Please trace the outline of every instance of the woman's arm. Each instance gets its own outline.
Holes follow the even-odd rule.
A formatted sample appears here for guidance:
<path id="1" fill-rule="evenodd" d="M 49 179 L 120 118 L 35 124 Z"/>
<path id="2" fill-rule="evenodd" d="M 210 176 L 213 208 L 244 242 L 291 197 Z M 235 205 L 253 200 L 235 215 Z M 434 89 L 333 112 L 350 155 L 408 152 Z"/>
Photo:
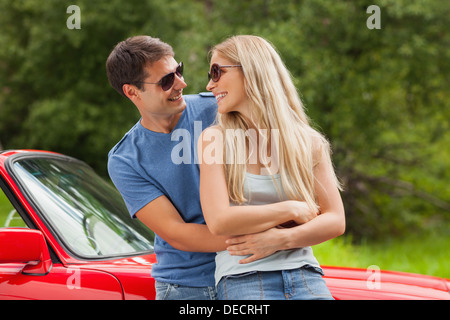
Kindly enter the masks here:
<path id="1" fill-rule="evenodd" d="M 237 235 L 254 233 L 263 231 L 288 221 L 292 220 L 298 223 L 304 223 L 315 217 L 316 213 L 312 212 L 307 206 L 305 202 L 295 201 L 285 201 L 278 203 L 256 206 L 230 206 L 228 192 L 223 164 L 219 163 L 215 163 L 209 164 L 203 157 L 205 149 L 209 151 L 215 147 L 218 152 L 222 146 L 216 141 L 204 141 L 203 136 L 205 132 L 199 136 L 198 150 L 200 162 L 200 198 L 203 212 L 207 225 L 213 234 L 220 235 Z"/>
<path id="2" fill-rule="evenodd" d="M 328 156 L 323 151 L 320 155 L 320 162 L 314 167 L 315 185 L 315 191 L 317 200 L 320 210 L 320 215 L 315 219 L 296 227 L 292 230 L 286 229 L 287 239 L 287 248 L 296 248 L 315 245 L 339 236 L 343 234 L 345 230 L 345 212 L 342 200 L 337 186 L 336 186 L 332 164 Z"/>
<path id="3" fill-rule="evenodd" d="M 315 245 L 344 234 L 345 228 L 345 216 L 344 207 L 338 190 L 334 182 L 333 169 L 331 163 L 324 154 L 314 170 L 316 180 L 315 187 L 318 202 L 321 212 L 319 216 L 304 224 L 296 226 L 292 228 L 274 228 L 259 234 L 252 234 L 230 238 L 227 242 L 229 251 L 231 255 L 252 255 L 245 259 L 241 260 L 241 263 L 248 263 L 259 259 L 261 255 L 268 255 L 279 250 L 284 250 Z"/>

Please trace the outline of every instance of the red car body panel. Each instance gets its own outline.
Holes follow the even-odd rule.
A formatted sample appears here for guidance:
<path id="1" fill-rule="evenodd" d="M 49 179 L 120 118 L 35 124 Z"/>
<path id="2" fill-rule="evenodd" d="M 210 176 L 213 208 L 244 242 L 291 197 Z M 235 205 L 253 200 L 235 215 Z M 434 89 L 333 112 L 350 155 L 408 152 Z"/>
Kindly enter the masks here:
<path id="1" fill-rule="evenodd" d="M 345 300 L 363 299 L 376 300 L 424 300 L 446 300 L 450 299 L 449 291 L 448 280 L 436 277 L 409 273 L 379 270 L 375 280 L 373 271 L 365 269 L 338 267 L 323 267 L 326 283 L 335 298 Z"/>
<path id="2" fill-rule="evenodd" d="M 0 299 L 126 299 L 155 299 L 154 280 L 151 276 L 151 267 L 156 261 L 155 254 L 148 254 L 111 259 L 93 260 L 82 260 L 75 257 L 62 246 L 40 218 L 6 169 L 5 164 L 6 159 L 19 153 L 40 154 L 55 154 L 47 152 L 31 150 L 20 150 L 0 153 L 0 176 L 22 207 L 28 214 L 38 230 L 42 233 L 50 250 L 57 258 L 46 275 L 23 274 L 23 270 L 27 263 L 0 263 Z M 449 280 L 440 278 L 408 273 L 338 267 L 323 267 L 326 282 L 335 299 L 440 299 L 449 300 Z M 0 242 L 0 258 L 3 248 Z"/>

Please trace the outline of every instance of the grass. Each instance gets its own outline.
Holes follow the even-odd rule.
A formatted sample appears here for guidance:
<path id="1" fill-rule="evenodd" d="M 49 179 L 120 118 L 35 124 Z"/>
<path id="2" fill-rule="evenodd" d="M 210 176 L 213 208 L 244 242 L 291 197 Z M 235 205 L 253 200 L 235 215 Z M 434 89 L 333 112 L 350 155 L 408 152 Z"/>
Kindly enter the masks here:
<path id="1" fill-rule="evenodd" d="M 0 190 L 0 227 L 3 227 L 5 223 L 5 221 L 9 213 L 13 208 L 13 207 L 8 200 L 1 189 Z"/>
<path id="2" fill-rule="evenodd" d="M 443 231 L 441 232 L 427 233 L 422 235 L 410 235 L 402 239 L 388 239 L 382 242 L 372 243 L 368 241 L 361 244 L 352 244 L 349 237 L 342 236 L 313 247 L 314 253 L 321 264 L 326 265 L 366 268 L 372 265 L 377 265 L 380 269 L 387 270 L 417 273 L 431 275 L 450 279 L 450 257 L 448 251 L 450 247 L 450 237 L 448 232 Z M 2 192 L 0 190 L 0 227 L 4 226 L 5 220 L 8 214 L 13 208 Z"/>
<path id="3" fill-rule="evenodd" d="M 450 238 L 447 231 L 438 233 L 425 233 L 422 235 L 410 235 L 400 239 L 388 239 L 381 242 L 371 243 L 367 241 L 360 244 L 352 244 L 347 237 L 340 237 L 313 247 L 316 257 L 322 265 L 342 266 L 364 268 L 375 265 L 384 270 L 399 271 L 424 274 L 450 279 L 450 257 L 447 250 L 450 246 Z"/>
<path id="4" fill-rule="evenodd" d="M 6 197 L 6 196 L 0 188 L 0 228 L 5 226 L 5 224 L 9 214 L 14 208 L 7 198 Z M 26 226 L 22 219 L 16 214 L 15 216 L 16 218 L 10 221 L 9 224 L 10 227 L 24 227 Z"/>

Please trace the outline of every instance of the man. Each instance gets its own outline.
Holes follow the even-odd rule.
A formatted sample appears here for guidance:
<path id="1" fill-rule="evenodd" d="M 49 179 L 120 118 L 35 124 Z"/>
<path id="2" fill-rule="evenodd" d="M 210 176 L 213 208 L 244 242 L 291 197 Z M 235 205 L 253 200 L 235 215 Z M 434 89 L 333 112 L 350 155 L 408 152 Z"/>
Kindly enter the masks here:
<path id="1" fill-rule="evenodd" d="M 195 152 L 191 152 L 192 162 L 176 164 L 172 161 L 172 151 L 180 142 L 178 138 L 173 140 L 172 133 L 175 128 L 186 129 L 190 132 L 194 133 L 194 122 L 201 123 L 203 130 L 213 122 L 217 110 L 216 99 L 210 94 L 182 96 L 182 92 L 186 85 L 182 76 L 183 66 L 175 61 L 172 47 L 158 39 L 147 36 L 136 36 L 121 42 L 114 48 L 107 60 L 106 65 L 108 78 L 113 88 L 133 102 L 141 114 L 140 120 L 109 153 L 108 170 L 112 180 L 122 195 L 132 217 L 137 217 L 156 234 L 154 247 L 158 262 L 152 267 L 152 276 L 156 279 L 157 299 L 213 299 L 215 295 L 214 284 L 215 252 L 226 248 L 224 237 L 213 236 L 205 224 L 199 200 L 199 170 L 193 159 Z M 192 135 L 191 148 L 196 144 L 196 137 Z"/>

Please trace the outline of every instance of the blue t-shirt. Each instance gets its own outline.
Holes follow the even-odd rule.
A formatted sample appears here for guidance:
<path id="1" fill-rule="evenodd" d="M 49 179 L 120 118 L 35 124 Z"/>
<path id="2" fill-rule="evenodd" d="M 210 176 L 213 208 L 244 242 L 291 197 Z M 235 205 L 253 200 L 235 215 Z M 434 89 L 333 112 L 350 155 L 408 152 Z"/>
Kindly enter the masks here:
<path id="1" fill-rule="evenodd" d="M 115 186 L 119 190 L 132 217 L 146 205 L 155 199 L 163 195 L 167 197 L 178 211 L 186 223 L 192 223 L 205 224 L 200 202 L 199 187 L 199 170 L 196 147 L 198 138 L 202 131 L 208 127 L 214 122 L 217 111 L 216 99 L 209 93 L 183 96 L 187 105 L 173 131 L 167 134 L 150 131 L 142 126 L 139 120 L 108 154 L 108 172 Z M 186 252 L 174 248 L 156 234 L 154 246 L 157 262 L 152 268 L 152 276 L 158 281 L 188 286 L 201 287 L 214 285 L 215 253 Z"/>

